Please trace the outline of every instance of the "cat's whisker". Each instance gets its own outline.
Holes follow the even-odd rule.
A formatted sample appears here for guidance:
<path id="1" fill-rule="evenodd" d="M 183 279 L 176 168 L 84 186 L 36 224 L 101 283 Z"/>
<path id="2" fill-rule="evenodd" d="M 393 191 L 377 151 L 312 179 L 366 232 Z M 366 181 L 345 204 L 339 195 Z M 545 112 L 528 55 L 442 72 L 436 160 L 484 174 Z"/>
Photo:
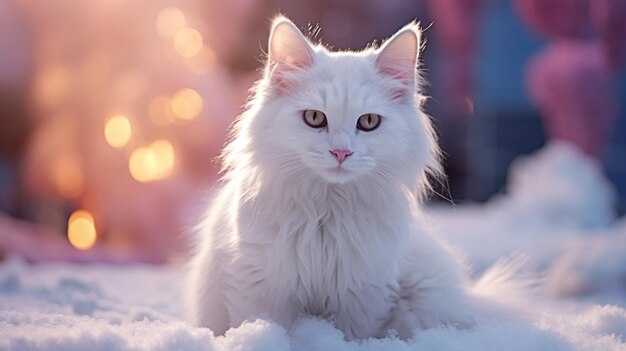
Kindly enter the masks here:
<path id="1" fill-rule="evenodd" d="M 366 176 L 372 180 L 374 184 L 382 188 L 389 187 L 390 183 L 389 179 L 383 174 L 381 174 L 379 170 L 375 169 L 374 169 L 367 173 L 366 172 Z"/>

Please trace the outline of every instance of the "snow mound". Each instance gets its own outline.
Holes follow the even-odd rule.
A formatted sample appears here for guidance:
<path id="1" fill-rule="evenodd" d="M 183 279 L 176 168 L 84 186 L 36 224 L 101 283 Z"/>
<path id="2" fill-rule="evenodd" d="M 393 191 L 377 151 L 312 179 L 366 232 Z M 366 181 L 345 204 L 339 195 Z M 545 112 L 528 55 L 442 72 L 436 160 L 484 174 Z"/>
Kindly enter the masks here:
<path id="1" fill-rule="evenodd" d="M 449 208 L 436 208 L 428 213 L 426 217 L 434 230 L 467 254 L 467 260 L 473 264 L 478 272 L 486 269 L 501 258 L 522 253 L 528 258 L 531 267 L 545 271 L 547 275 L 546 286 L 549 294 L 558 297 L 572 297 L 588 295 L 604 303 L 625 304 L 626 297 L 626 219 L 616 220 L 614 208 L 615 193 L 612 186 L 595 162 L 569 144 L 562 142 L 552 142 L 534 154 L 517 159 L 511 167 L 505 192 L 497 195 L 484 204 L 471 204 Z"/>
<path id="2" fill-rule="evenodd" d="M 572 145 L 561 141 L 553 141 L 534 154 L 516 159 L 510 167 L 507 187 L 509 204 L 528 221 L 538 222 L 555 226 L 564 226 L 576 228 L 606 228 L 615 220 L 615 194 L 612 186 L 602 173 L 600 168 L 593 159 L 589 158 Z"/>

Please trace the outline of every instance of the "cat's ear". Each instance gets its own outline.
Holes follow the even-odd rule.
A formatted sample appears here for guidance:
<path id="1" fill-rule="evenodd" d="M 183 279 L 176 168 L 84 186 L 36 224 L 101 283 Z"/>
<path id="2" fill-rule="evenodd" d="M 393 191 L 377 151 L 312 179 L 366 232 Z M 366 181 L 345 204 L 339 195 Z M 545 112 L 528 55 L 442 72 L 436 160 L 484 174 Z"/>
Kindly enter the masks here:
<path id="1" fill-rule="evenodd" d="M 408 91 L 399 91 L 393 93 L 394 97 L 401 97 L 408 92 L 412 92 L 415 87 L 417 75 L 417 67 L 419 55 L 421 31 L 418 24 L 413 22 L 401 29 L 383 44 L 376 52 L 376 58 L 375 62 L 380 73 L 390 77 L 405 85 Z"/>
<path id="2" fill-rule="evenodd" d="M 308 67 L 313 63 L 313 51 L 311 46 L 305 37 L 295 25 L 290 20 L 283 16 L 279 16 L 273 22 L 272 28 L 269 40 L 268 67 L 273 70 L 277 69 L 292 70 L 296 70 Z"/>

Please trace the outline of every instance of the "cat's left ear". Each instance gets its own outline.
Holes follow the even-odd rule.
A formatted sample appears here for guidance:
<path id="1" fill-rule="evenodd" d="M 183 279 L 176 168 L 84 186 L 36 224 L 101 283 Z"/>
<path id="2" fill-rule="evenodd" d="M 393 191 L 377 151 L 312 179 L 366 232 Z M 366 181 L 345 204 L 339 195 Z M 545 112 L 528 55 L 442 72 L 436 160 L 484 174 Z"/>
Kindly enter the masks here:
<path id="1" fill-rule="evenodd" d="M 417 74 L 417 67 L 419 55 L 421 31 L 418 23 L 412 22 L 401 29 L 383 44 L 376 52 L 376 58 L 375 62 L 380 73 L 390 77 L 400 82 L 412 91 L 415 87 Z M 397 92 L 394 96 L 399 94 L 401 92 Z"/>

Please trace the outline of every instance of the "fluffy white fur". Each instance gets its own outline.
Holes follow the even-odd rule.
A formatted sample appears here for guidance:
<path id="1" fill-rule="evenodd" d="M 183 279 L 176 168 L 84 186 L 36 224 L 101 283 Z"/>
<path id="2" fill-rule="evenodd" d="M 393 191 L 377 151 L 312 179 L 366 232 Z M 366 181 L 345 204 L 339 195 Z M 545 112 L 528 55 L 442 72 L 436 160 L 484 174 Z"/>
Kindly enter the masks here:
<path id="1" fill-rule="evenodd" d="M 360 52 L 330 52 L 321 45 L 312 45 L 288 19 L 279 16 L 273 24 L 264 78 L 257 84 L 248 108 L 235 125 L 232 142 L 225 148 L 223 185 L 200 226 L 196 253 L 191 262 L 188 284 L 190 317 L 193 324 L 208 327 L 218 335 L 252 317 L 269 318 L 289 328 L 302 315 L 314 315 L 330 320 L 350 338 L 382 337 L 394 328 L 402 338 L 409 338 L 415 330 L 442 324 L 465 327 L 498 313 L 498 307 L 472 291 L 463 274 L 463 267 L 449 250 L 421 227 L 417 214 L 420 197 L 427 185 L 427 172 L 439 173 L 438 150 L 429 118 L 421 110 L 417 69 L 420 46 L 420 28 L 412 22 L 378 48 L 370 48 Z M 324 112 L 328 121 L 327 127 L 315 130 L 303 122 L 302 114 L 307 108 Z M 357 119 L 366 112 L 382 115 L 381 127 L 371 132 L 356 130 Z M 493 294 L 498 281 L 511 272 L 500 267 L 491 274 L 493 284 L 480 284 L 483 295 Z M 340 166 L 329 150 L 338 148 L 354 152 Z"/>

